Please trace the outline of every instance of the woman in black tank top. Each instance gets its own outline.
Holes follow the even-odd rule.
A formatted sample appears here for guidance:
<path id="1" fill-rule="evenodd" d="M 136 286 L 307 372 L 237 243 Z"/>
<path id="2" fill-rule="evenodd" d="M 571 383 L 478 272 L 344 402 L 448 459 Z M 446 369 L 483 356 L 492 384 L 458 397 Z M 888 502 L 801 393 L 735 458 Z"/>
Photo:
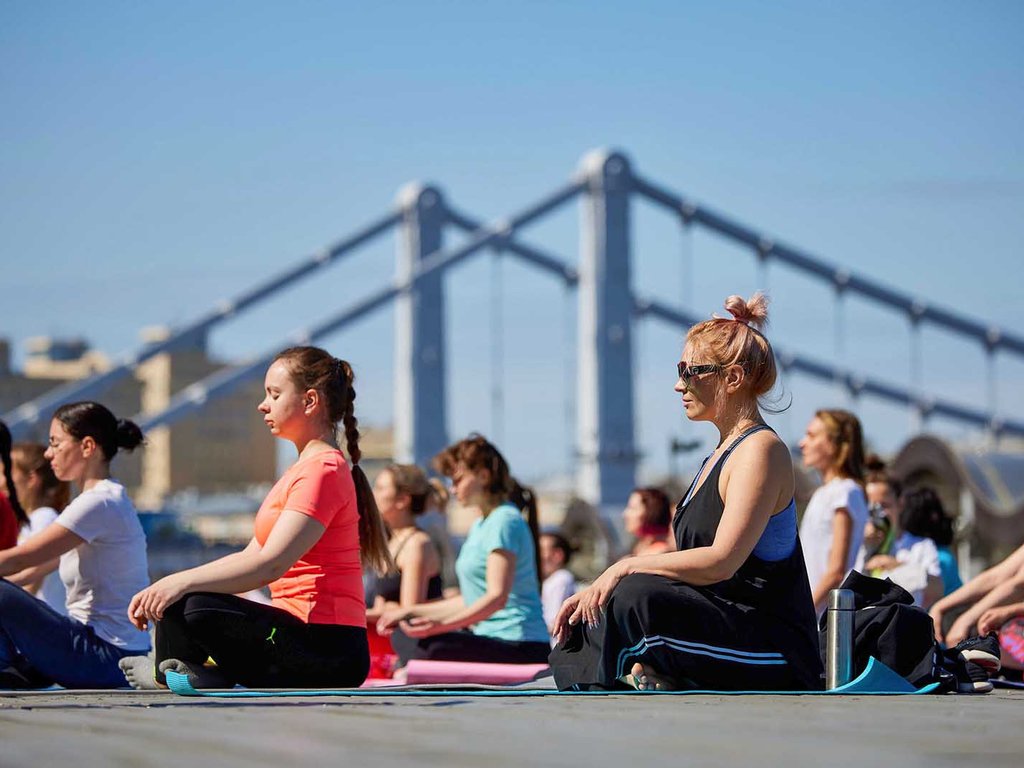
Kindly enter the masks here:
<path id="1" fill-rule="evenodd" d="M 442 565 L 438 550 L 427 533 L 416 527 L 415 518 L 432 506 L 443 509 L 448 497 L 440 482 L 432 483 L 418 466 L 391 464 L 379 472 L 374 484 L 374 496 L 389 533 L 389 548 L 398 572 L 380 576 L 368 575 L 366 587 L 367 618 L 370 625 L 374 624 L 386 609 L 425 602 L 442 597 L 441 569 Z"/>
<path id="2" fill-rule="evenodd" d="M 719 431 L 719 445 L 704 464 L 676 511 L 672 524 L 678 551 L 627 558 L 609 567 L 593 584 L 565 602 L 555 622 L 556 647 L 549 658 L 559 689 L 700 688 L 715 690 L 806 690 L 822 688 L 815 613 L 796 530 L 793 471 L 788 447 L 763 423 L 758 400 L 773 388 L 776 378 L 774 355 L 766 338 L 752 326 L 764 324 L 767 302 L 759 293 L 748 302 L 734 295 L 725 302 L 733 319 L 716 318 L 691 327 L 677 372 L 676 388 L 689 420 L 711 422 Z"/>

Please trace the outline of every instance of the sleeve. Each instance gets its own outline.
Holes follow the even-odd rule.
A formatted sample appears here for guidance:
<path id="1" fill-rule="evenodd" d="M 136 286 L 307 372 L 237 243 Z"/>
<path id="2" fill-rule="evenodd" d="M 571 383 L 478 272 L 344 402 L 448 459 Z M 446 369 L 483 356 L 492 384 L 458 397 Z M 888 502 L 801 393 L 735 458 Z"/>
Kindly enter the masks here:
<path id="1" fill-rule="evenodd" d="M 346 486 L 351 486 L 351 482 L 345 484 L 344 477 L 348 470 L 347 465 L 309 461 L 293 481 L 288 489 L 283 508 L 295 511 L 315 519 L 326 527 L 352 500 L 345 491 Z"/>
<path id="2" fill-rule="evenodd" d="M 55 521 L 90 544 L 106 530 L 109 530 L 111 522 L 109 518 L 111 507 L 104 499 L 96 497 L 93 493 L 81 494 L 70 504 Z"/>
<path id="3" fill-rule="evenodd" d="M 859 524 L 863 524 L 866 520 L 867 506 L 861 487 L 855 482 L 851 480 L 841 489 L 841 493 L 837 494 L 835 508 L 844 507 L 851 518 Z"/>
<path id="4" fill-rule="evenodd" d="M 487 527 L 482 543 L 482 550 L 487 553 L 497 550 L 506 550 L 518 556 L 521 538 L 520 527 L 524 524 L 516 511 L 509 509 L 496 510 L 493 514 L 501 514 L 494 521 L 494 525 Z"/>
<path id="5" fill-rule="evenodd" d="M 928 576 L 941 577 L 942 573 L 938 551 L 933 541 L 926 538 L 917 542 L 911 547 L 906 550 L 897 553 L 897 561 L 911 563 L 921 567 Z"/>
<path id="6" fill-rule="evenodd" d="M 33 536 L 39 533 L 46 528 L 57 519 L 58 515 L 52 508 L 43 508 L 33 512 L 30 517 L 29 532 L 29 536 Z"/>

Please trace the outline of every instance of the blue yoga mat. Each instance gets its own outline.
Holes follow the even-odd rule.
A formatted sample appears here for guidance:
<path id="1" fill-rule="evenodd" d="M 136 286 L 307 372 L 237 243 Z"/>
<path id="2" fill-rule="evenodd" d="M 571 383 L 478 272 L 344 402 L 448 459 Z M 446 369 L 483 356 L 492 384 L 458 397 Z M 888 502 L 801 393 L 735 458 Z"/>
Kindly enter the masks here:
<path id="1" fill-rule="evenodd" d="M 560 691 L 552 689 L 479 687 L 425 688 L 402 687 L 397 689 L 381 688 L 324 689 L 290 690 L 286 689 L 272 690 L 238 689 L 232 690 L 197 690 L 191 686 L 186 675 L 170 671 L 166 673 L 167 684 L 171 691 L 179 695 L 228 698 L 335 697 L 443 697 L 447 696 L 470 697 L 602 696 L 615 695 L 690 695 L 892 695 L 925 694 L 935 690 L 939 684 L 933 684 L 917 689 L 891 669 L 871 657 L 865 670 L 854 680 L 841 687 L 828 691 L 723 691 L 701 690 L 669 691 Z"/>

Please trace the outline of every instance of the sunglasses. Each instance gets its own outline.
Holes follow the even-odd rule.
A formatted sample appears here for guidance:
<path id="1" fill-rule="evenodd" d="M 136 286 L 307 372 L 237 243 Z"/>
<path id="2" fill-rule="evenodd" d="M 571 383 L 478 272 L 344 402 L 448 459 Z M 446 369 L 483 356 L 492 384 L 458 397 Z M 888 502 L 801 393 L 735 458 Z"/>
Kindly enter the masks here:
<path id="1" fill-rule="evenodd" d="M 689 365 L 684 361 L 677 362 L 677 370 L 678 378 L 682 380 L 684 384 L 688 384 L 694 376 L 698 376 L 706 373 L 710 373 L 718 370 L 721 367 L 715 364 L 695 365 Z"/>

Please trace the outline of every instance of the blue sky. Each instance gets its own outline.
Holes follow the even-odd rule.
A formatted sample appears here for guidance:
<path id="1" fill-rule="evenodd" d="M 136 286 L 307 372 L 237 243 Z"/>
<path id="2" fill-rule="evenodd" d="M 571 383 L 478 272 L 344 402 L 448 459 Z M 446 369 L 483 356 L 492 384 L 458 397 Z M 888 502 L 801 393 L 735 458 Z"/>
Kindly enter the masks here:
<path id="1" fill-rule="evenodd" d="M 8 2 L 0 6 L 0 284 L 4 299 L 0 333 L 12 339 L 20 363 L 25 338 L 41 334 L 82 335 L 111 355 L 131 350 L 143 325 L 182 322 L 382 214 L 405 182 L 422 179 L 438 182 L 453 203 L 488 220 L 524 206 L 567 179 L 587 149 L 619 146 L 646 176 L 810 252 L 968 314 L 1024 334 L 1024 310 L 1017 278 L 1024 232 L 1024 5 L 1016 2 L 752 2 L 514 3 Z M 454 271 L 449 279 L 452 434 L 478 429 L 501 437 L 514 467 L 530 478 L 564 470 L 570 462 L 571 307 L 557 285 L 513 263 L 502 266 L 505 414 L 496 421 L 490 407 L 492 266 L 485 256 Z M 708 315 L 728 294 L 761 288 L 750 255 L 703 233 L 686 234 L 657 210 L 636 207 L 636 290 Z M 385 240 L 214 333 L 215 352 L 230 359 L 265 350 L 383 283 L 393 273 L 393 241 Z M 671 435 L 713 436 L 684 425 L 670 371 L 682 345 L 680 332 L 644 323 L 637 333 L 638 434 L 648 473 L 664 470 Z M 830 290 L 779 268 L 769 273 L 774 339 L 780 346 L 835 360 L 835 313 Z M 843 348 L 849 365 L 883 378 L 909 382 L 908 331 L 902 319 L 853 299 L 846 310 Z M 391 413 L 391 311 L 386 311 L 324 342 L 357 366 L 363 420 L 386 424 Z M 923 384 L 931 394 L 983 406 L 985 358 L 976 346 L 927 329 L 923 335 Z M 815 407 L 844 402 L 834 388 L 787 380 L 795 405 L 774 423 L 793 439 Z M 907 413 L 867 403 L 859 405 L 868 435 L 882 450 L 894 450 L 907 435 Z M 523 236 L 575 261 L 578 212 L 571 207 Z M 998 359 L 1000 410 L 1018 417 L 1024 404 L 1024 362 Z M 953 424 L 934 427 L 960 440 L 973 436 Z"/>

